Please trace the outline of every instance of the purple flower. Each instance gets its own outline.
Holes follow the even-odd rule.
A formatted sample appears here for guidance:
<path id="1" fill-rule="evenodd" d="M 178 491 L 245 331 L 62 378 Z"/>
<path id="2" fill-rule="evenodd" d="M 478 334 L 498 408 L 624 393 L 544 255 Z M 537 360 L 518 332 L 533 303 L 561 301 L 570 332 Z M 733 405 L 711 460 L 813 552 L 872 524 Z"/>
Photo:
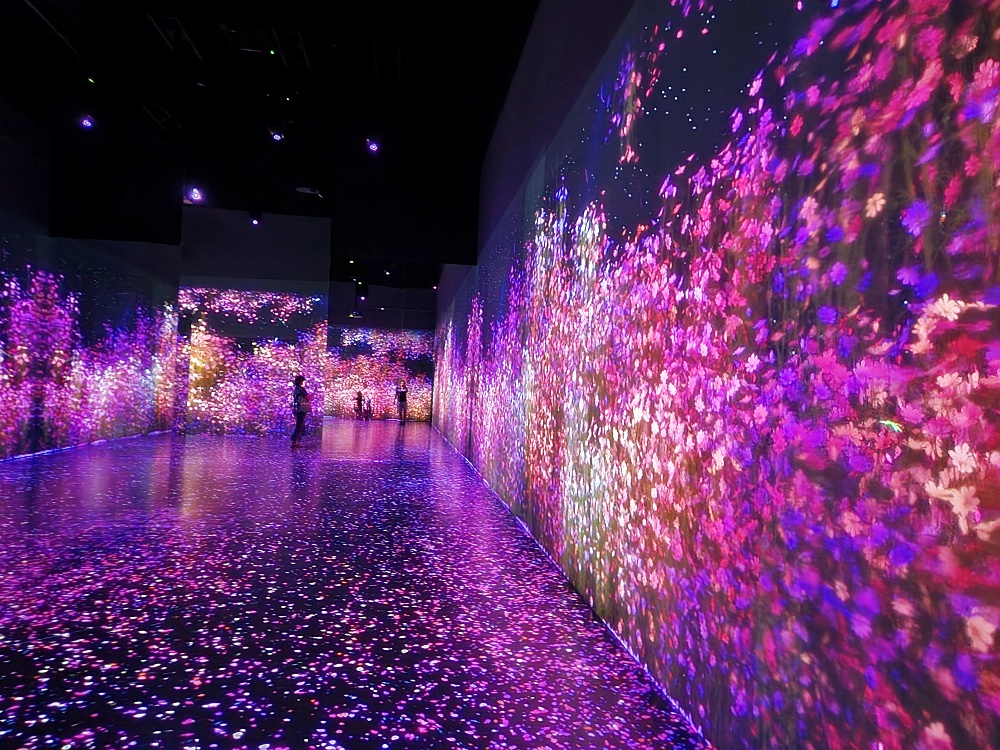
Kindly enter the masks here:
<path id="1" fill-rule="evenodd" d="M 931 216 L 931 211 L 925 202 L 921 201 L 916 201 L 903 211 L 902 223 L 911 235 L 918 236 L 929 223 Z"/>
<path id="2" fill-rule="evenodd" d="M 838 315 L 836 309 L 830 306 L 822 306 L 818 312 L 818 317 L 820 321 L 826 324 L 833 324 L 837 321 Z"/>
<path id="3" fill-rule="evenodd" d="M 857 337 L 845 335 L 840 337 L 838 344 L 838 352 L 842 358 L 850 357 L 858 341 Z"/>
<path id="4" fill-rule="evenodd" d="M 848 272 L 846 265 L 838 260 L 833 266 L 830 271 L 829 276 L 831 280 L 835 285 L 839 286 L 843 283 L 847 276 Z"/>

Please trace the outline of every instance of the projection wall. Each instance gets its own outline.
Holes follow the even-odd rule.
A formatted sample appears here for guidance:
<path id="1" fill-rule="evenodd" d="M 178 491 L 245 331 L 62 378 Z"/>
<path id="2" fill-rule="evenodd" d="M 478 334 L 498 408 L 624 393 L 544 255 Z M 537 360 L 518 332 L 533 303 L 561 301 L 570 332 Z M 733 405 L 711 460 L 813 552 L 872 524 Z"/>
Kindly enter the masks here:
<path id="1" fill-rule="evenodd" d="M 133 264 L 128 258 L 159 257 L 160 264 L 176 268 L 177 248 L 136 243 L 84 242 L 50 238 L 10 219 L 0 236 L 0 458 L 171 428 L 177 355 L 175 291 L 171 281 L 148 271 L 144 262 Z"/>
<path id="2" fill-rule="evenodd" d="M 640 0 L 522 198 L 481 256 L 478 277 L 440 322 L 434 395 L 434 423 L 459 446 L 621 638 L 719 747 L 818 748 L 988 748 L 1000 746 L 1000 536 L 1000 111 L 1000 1 L 860 0 L 771 4 L 789 20 L 764 27 L 789 36 L 772 59 L 751 37 L 739 3 L 665 3 Z M 713 49 L 760 66 L 734 88 L 714 87 Z M 712 90 L 685 110 L 670 109 L 700 76 Z M 713 117 L 726 121 L 728 136 L 698 139 L 694 126 L 713 132 Z M 726 99 L 741 88 L 738 106 Z"/>
<path id="3" fill-rule="evenodd" d="M 187 363 L 186 392 L 180 399 L 185 405 L 184 426 L 190 431 L 259 435 L 291 433 L 295 422 L 291 411 L 293 380 L 300 373 L 315 405 L 324 403 L 327 322 L 326 297 L 305 283 L 296 291 L 273 291 L 291 285 L 274 282 L 269 290 L 182 285 L 177 299 L 181 316 L 182 362 Z M 322 410 L 315 408 L 307 420 L 307 429 L 321 423 Z"/>
<path id="4" fill-rule="evenodd" d="M 433 378 L 434 332 L 331 326 L 329 333 L 329 354 L 325 378 L 325 411 L 328 416 L 356 418 L 356 395 L 361 392 L 363 404 L 370 401 L 372 419 L 397 418 L 396 390 L 401 380 L 407 384 L 407 419 L 415 421 L 430 421 Z"/>

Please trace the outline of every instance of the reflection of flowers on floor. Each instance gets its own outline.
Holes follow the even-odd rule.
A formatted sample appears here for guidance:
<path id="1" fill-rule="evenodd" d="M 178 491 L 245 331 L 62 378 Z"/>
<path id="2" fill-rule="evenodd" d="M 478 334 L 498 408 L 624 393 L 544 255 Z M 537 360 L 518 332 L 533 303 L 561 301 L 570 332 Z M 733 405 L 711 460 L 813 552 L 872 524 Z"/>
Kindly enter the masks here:
<path id="1" fill-rule="evenodd" d="M 993 0 L 970 3 L 957 20 L 944 2 L 844 3 L 752 84 L 753 104 L 734 117 L 734 140 L 709 159 L 662 179 L 659 230 L 630 243 L 608 238 L 599 204 L 571 213 L 566 186 L 536 217 L 524 267 L 510 272 L 504 309 L 483 311 L 483 296 L 439 331 L 435 421 L 454 446 L 469 446 L 470 458 L 626 642 L 721 744 L 756 747 L 988 748 L 1000 733 L 1000 663 L 995 635 L 1000 622 L 1000 269 L 998 79 L 1000 5 Z M 818 78 L 832 55 L 842 76 Z M 483 319 L 494 320 L 483 348 Z"/>

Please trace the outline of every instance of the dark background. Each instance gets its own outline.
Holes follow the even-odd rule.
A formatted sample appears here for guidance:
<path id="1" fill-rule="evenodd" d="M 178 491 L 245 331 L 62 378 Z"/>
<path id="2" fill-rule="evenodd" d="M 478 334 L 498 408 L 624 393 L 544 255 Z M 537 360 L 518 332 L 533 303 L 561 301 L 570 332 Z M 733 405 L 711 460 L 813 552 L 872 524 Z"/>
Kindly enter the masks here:
<path id="1" fill-rule="evenodd" d="M 53 236 L 181 244 L 181 199 L 192 186 L 203 191 L 205 205 L 254 215 L 287 214 L 330 219 L 331 281 L 366 275 L 382 284 L 429 289 L 438 282 L 442 263 L 472 264 L 476 262 L 480 168 L 539 0 L 516 0 L 465 4 L 361 3 L 129 0 L 7 0 L 0 11 L 0 95 L 29 120 L 48 152 L 52 175 L 47 227 Z M 96 123 L 89 131 L 79 125 L 85 115 Z M 367 150 L 369 138 L 380 143 L 378 154 Z"/>

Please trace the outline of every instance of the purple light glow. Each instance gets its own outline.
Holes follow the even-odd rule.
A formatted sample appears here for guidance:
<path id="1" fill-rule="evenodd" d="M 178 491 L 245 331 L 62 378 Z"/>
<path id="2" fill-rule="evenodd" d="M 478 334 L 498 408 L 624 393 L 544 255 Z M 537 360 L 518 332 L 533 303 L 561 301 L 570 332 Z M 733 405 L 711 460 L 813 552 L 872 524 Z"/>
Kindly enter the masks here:
<path id="1" fill-rule="evenodd" d="M 369 151 L 373 153 L 377 152 L 379 149 L 379 145 L 376 140 L 371 139 L 367 139 L 366 144 Z"/>
<path id="2" fill-rule="evenodd" d="M 84 116 L 79 120 L 81 127 L 87 129 L 91 129 L 95 126 L 95 121 L 89 116 Z"/>

